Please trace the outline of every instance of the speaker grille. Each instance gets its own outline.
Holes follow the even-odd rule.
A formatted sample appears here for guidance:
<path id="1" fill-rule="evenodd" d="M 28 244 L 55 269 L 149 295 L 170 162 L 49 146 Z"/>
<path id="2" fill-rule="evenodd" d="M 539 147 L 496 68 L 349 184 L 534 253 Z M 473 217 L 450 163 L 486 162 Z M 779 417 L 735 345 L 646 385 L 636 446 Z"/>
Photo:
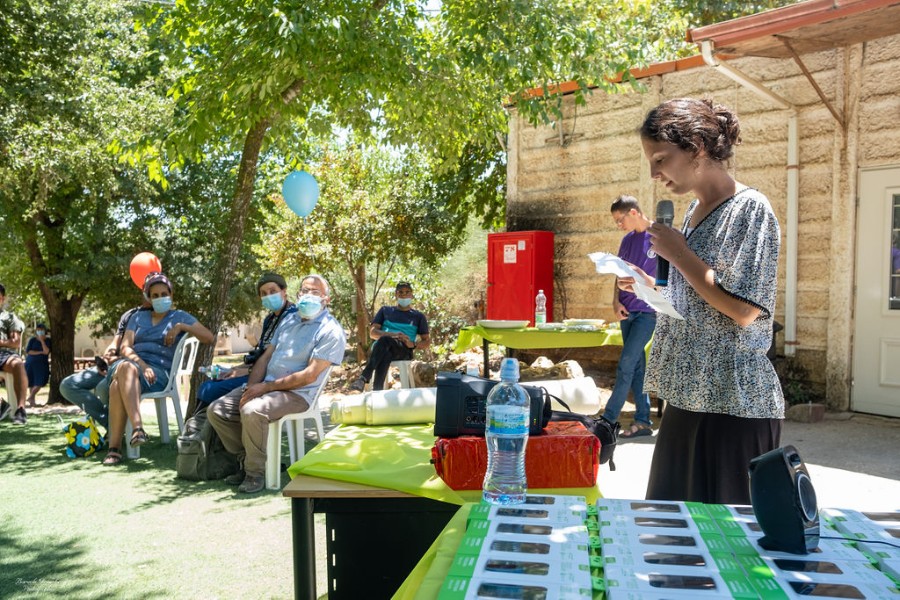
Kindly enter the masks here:
<path id="1" fill-rule="evenodd" d="M 808 521 L 812 521 L 816 519 L 818 514 L 816 493 L 810 478 L 805 472 L 800 471 L 796 473 L 798 501 L 804 518 Z"/>

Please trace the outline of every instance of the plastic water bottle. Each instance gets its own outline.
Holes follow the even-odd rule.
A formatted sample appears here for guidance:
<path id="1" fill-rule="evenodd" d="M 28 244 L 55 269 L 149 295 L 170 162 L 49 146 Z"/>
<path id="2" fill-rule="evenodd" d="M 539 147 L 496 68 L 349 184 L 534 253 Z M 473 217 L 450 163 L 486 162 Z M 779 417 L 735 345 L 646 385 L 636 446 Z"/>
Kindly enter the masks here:
<path id="1" fill-rule="evenodd" d="M 486 473 L 483 485 L 483 501 L 495 504 L 524 504 L 527 488 L 525 465 L 525 452 L 529 434 L 530 398 L 523 388 L 518 384 L 519 374 L 518 360 L 506 357 L 501 364 L 501 382 L 492 388 L 486 400 L 486 422 L 485 433 L 488 456 Z"/>
<path id="2" fill-rule="evenodd" d="M 204 366 L 198 367 L 198 372 L 202 374 L 206 374 L 207 377 L 212 380 L 218 380 L 223 375 L 227 373 L 231 370 L 230 368 L 221 366 L 217 364 L 214 364 L 208 367 Z"/>
<path id="3" fill-rule="evenodd" d="M 535 319 L 534 317 L 535 326 L 546 323 L 547 317 L 546 308 L 547 299 L 542 289 L 540 290 L 536 297 L 535 304 Z"/>

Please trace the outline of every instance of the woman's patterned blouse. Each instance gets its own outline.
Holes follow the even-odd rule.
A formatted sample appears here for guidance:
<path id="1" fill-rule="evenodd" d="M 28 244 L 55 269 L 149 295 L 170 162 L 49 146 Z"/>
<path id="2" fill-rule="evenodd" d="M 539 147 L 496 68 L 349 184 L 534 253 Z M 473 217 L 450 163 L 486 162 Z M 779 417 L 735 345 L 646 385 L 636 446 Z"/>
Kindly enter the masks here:
<path id="1" fill-rule="evenodd" d="M 756 190 L 746 188 L 719 206 L 687 235 L 688 247 L 714 270 L 716 284 L 728 294 L 761 309 L 759 318 L 744 328 L 705 302 L 673 266 L 665 294 L 684 319 L 683 321 L 659 313 L 644 388 L 677 407 L 688 411 L 718 413 L 747 418 L 784 418 L 784 403 L 781 387 L 773 367 L 766 355 L 772 341 L 773 317 L 777 287 L 777 265 L 780 242 L 779 225 L 767 198 Z M 683 228 L 684 232 L 699 201 L 695 200 L 687 210 Z"/>

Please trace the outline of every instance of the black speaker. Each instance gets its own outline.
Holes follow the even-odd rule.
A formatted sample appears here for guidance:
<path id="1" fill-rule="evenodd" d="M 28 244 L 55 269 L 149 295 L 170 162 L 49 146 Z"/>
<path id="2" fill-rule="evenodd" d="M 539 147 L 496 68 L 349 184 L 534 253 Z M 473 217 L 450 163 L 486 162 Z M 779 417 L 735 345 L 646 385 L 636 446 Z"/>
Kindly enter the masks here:
<path id="1" fill-rule="evenodd" d="M 759 541 L 760 546 L 769 550 L 800 554 L 807 554 L 818 547 L 820 531 L 816 494 L 808 472 L 795 447 L 789 445 L 766 453 L 751 460 L 749 468 L 751 502 L 757 520 L 765 535 Z"/>

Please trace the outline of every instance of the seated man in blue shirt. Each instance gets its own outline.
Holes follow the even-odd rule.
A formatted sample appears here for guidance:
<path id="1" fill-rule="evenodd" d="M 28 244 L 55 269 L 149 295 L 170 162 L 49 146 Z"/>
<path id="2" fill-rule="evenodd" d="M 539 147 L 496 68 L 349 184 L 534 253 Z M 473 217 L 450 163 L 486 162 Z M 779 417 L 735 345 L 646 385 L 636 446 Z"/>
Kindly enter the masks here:
<path id="1" fill-rule="evenodd" d="M 226 450 L 240 457 L 243 469 L 225 479 L 227 483 L 238 486 L 241 493 L 255 493 L 264 489 L 269 424 L 287 415 L 306 411 L 324 381 L 328 367 L 342 363 L 346 345 L 343 328 L 327 309 L 331 294 L 327 281 L 319 275 L 309 275 L 302 280 L 297 312 L 287 315 L 263 353 L 252 367 L 247 385 L 229 392 L 208 407 L 207 412 L 209 422 L 221 439 Z"/>
<path id="2" fill-rule="evenodd" d="M 401 282 L 396 285 L 395 292 L 398 306 L 385 306 L 380 309 L 373 320 L 370 329 L 370 336 L 375 342 L 372 348 L 371 356 L 362 373 L 350 386 L 351 390 L 362 391 L 371 379 L 373 390 L 382 390 L 390 363 L 395 360 L 411 360 L 415 349 L 427 348 L 430 344 L 430 339 L 427 319 L 422 313 L 410 307 L 413 297 L 413 293 L 410 283 Z"/>
<path id="3" fill-rule="evenodd" d="M 271 272 L 266 272 L 257 283 L 257 291 L 263 306 L 270 311 L 263 321 L 262 332 L 255 348 L 244 356 L 244 366 L 238 366 L 224 374 L 221 379 L 204 382 L 199 389 L 197 395 L 199 407 L 206 406 L 231 391 L 247 383 L 249 374 L 252 367 L 274 338 L 275 331 L 284 320 L 286 315 L 296 312 L 296 306 L 287 299 L 287 283 L 281 275 Z"/>

